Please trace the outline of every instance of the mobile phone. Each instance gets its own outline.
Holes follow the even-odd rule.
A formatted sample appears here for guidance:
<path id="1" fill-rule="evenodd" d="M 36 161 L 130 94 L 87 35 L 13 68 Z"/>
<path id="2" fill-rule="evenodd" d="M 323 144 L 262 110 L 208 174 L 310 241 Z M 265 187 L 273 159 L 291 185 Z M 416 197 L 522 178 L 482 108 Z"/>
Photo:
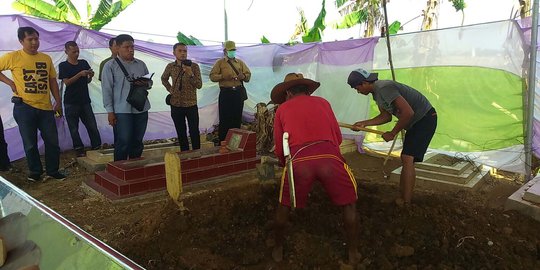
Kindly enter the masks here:
<path id="1" fill-rule="evenodd" d="M 184 61 L 183 59 L 181 63 L 186 66 L 190 66 L 192 65 L 192 61 L 188 59 L 185 59 Z"/>

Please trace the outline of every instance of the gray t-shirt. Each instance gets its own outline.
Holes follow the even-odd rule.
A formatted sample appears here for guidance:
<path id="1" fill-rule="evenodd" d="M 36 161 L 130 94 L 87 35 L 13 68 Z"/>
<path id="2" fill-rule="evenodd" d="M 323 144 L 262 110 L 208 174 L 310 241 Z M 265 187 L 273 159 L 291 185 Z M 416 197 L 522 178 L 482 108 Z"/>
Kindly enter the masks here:
<path id="1" fill-rule="evenodd" d="M 374 82 L 373 98 L 378 106 L 393 115 L 396 115 L 396 108 L 392 103 L 398 96 L 402 96 L 409 104 L 414 112 L 414 115 L 409 125 L 404 129 L 408 130 L 430 110 L 432 106 L 426 97 L 420 93 L 420 92 L 413 88 L 404 84 L 389 80 L 379 80 Z"/>

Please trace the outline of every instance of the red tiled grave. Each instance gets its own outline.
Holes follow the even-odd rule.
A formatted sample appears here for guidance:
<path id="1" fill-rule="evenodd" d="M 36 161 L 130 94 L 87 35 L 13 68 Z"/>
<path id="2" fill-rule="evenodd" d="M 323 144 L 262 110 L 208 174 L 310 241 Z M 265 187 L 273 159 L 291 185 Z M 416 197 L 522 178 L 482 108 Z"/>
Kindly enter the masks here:
<path id="1" fill-rule="evenodd" d="M 204 155 L 194 156 L 193 153 L 197 154 L 199 150 L 176 153 L 182 156 L 192 156 L 188 158 L 181 159 L 182 180 L 183 184 L 190 184 L 220 177 L 226 177 L 230 175 L 235 174 L 254 169 L 256 164 L 260 162 L 260 158 L 256 154 L 256 136 L 254 132 L 238 129 L 230 129 L 227 135 L 227 147 L 230 151 L 226 153 L 219 153 L 220 146 L 207 150 Z M 112 162 L 106 165 L 106 171 L 96 172 L 93 179 L 86 179 L 85 184 L 112 199 L 117 199 L 140 195 L 150 192 L 164 190 L 166 186 L 164 162 L 154 162 L 140 158 L 141 159 Z"/>

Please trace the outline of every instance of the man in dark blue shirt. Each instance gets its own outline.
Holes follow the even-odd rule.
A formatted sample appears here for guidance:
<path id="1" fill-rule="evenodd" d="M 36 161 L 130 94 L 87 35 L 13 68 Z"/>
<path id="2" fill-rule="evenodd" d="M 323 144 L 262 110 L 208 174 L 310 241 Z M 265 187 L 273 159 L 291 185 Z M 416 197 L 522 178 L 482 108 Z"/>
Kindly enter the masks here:
<path id="1" fill-rule="evenodd" d="M 65 44 L 65 52 L 68 57 L 66 61 L 59 64 L 59 79 L 65 84 L 64 105 L 65 115 L 73 142 L 73 146 L 78 156 L 85 156 L 84 145 L 81 139 L 78 131 L 79 127 L 79 118 L 87 130 L 93 150 L 101 148 L 101 140 L 93 111 L 91 105 L 91 101 L 89 96 L 88 85 L 91 81 L 94 73 L 86 60 L 78 59 L 79 53 L 78 45 L 74 41 L 70 41 Z"/>

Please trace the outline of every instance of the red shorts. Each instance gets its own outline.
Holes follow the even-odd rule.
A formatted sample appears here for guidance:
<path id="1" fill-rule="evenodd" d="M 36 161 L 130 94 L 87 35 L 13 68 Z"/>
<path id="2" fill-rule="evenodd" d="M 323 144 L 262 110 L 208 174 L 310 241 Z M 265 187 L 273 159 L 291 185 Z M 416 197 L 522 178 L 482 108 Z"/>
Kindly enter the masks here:
<path id="1" fill-rule="evenodd" d="M 329 142 L 321 142 L 302 148 L 306 145 L 300 146 L 294 146 L 290 149 L 293 154 L 293 168 L 296 203 L 296 208 L 302 208 L 306 207 L 308 195 L 312 188 L 314 181 L 318 180 L 322 185 L 329 196 L 333 204 L 341 206 L 356 202 L 357 198 L 357 185 L 353 175 L 341 154 L 338 147 Z M 280 203 L 287 206 L 291 206 L 289 191 L 289 184 L 285 165 L 281 181 L 281 185 L 279 197 Z"/>

